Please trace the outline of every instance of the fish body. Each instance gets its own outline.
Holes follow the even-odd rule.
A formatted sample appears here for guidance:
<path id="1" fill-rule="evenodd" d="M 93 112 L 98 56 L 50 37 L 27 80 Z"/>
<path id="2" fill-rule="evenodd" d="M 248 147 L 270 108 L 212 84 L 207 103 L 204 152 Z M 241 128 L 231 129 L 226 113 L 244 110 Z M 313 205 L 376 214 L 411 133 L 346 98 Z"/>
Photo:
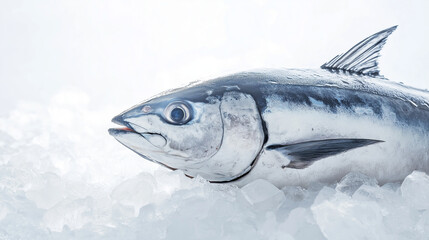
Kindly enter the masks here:
<path id="1" fill-rule="evenodd" d="M 298 185 L 305 186 L 315 182 L 330 183 L 338 180 L 349 172 L 357 171 L 376 178 L 381 183 L 401 180 L 414 170 L 429 171 L 429 92 L 389 81 L 378 74 L 377 59 L 387 37 L 397 27 L 393 27 L 372 35 L 344 54 L 338 56 L 318 69 L 294 69 L 260 70 L 239 73 L 203 82 L 194 83 L 185 87 L 165 92 L 131 108 L 115 117 L 112 121 L 126 127 L 122 129 L 109 129 L 110 133 L 120 142 L 143 157 L 172 169 L 179 169 L 192 178 L 199 175 L 212 182 L 233 183 L 241 186 L 255 179 L 265 179 L 280 187 L 287 185 Z"/>

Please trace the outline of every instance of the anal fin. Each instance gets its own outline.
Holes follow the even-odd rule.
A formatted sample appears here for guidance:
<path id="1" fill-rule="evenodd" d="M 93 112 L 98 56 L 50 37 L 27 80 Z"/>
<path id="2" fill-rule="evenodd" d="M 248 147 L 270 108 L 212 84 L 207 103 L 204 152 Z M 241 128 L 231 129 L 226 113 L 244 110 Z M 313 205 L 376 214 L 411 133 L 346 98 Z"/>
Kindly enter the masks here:
<path id="1" fill-rule="evenodd" d="M 266 150 L 276 150 L 280 152 L 287 157 L 291 161 L 288 165 L 283 167 L 301 169 L 306 168 L 316 161 L 324 158 L 342 153 L 353 149 L 362 147 L 382 142 L 384 142 L 380 140 L 366 139 L 328 139 L 324 140 L 320 140 L 303 142 L 291 144 L 285 144 L 281 145 L 279 144 L 267 146 Z"/>

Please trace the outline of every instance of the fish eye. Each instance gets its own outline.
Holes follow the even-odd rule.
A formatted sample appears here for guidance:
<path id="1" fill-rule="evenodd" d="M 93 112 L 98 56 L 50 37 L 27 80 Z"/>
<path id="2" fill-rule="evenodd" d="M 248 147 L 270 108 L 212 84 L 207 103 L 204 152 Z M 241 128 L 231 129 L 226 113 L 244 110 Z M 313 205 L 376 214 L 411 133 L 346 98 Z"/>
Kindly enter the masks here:
<path id="1" fill-rule="evenodd" d="M 170 116 L 173 121 L 178 122 L 179 122 L 184 118 L 185 114 L 184 110 L 180 108 L 176 107 L 177 108 L 174 108 L 171 112 Z"/>
<path id="2" fill-rule="evenodd" d="M 187 103 L 183 102 L 172 102 L 166 107 L 164 111 L 164 115 L 167 121 L 173 124 L 175 124 L 180 125 L 185 124 L 191 120 L 192 114 L 191 110 Z"/>

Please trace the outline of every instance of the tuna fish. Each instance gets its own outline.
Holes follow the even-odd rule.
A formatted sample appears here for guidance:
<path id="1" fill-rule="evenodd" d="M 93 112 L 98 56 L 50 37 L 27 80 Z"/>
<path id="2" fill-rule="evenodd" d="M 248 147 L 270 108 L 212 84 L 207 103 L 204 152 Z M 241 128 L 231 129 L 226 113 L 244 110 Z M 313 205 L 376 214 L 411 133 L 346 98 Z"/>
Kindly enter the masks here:
<path id="1" fill-rule="evenodd" d="M 414 170 L 429 171 L 429 92 L 390 81 L 379 74 L 378 59 L 388 36 L 395 30 L 395 26 L 368 37 L 343 54 L 337 56 L 317 69 L 287 69 L 247 71 L 202 82 L 194 82 L 186 87 L 170 90 L 145 101 L 114 117 L 112 121 L 125 127 L 109 129 L 109 133 L 121 143 L 144 158 L 174 170 L 180 170 L 190 177 L 200 176 L 211 182 L 232 183 L 241 186 L 256 179 L 265 179 L 280 187 L 291 185 L 306 186 L 314 182 L 331 183 L 340 179 L 349 172 L 355 171 L 374 177 L 381 183 L 401 180 Z"/>

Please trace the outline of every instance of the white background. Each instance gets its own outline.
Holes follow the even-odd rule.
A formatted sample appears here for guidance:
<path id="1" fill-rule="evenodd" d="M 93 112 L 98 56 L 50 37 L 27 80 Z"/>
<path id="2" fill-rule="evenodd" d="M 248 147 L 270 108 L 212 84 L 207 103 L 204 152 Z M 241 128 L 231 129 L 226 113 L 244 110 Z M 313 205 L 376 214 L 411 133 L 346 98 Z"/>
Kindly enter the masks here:
<path id="1" fill-rule="evenodd" d="M 253 68 L 316 68 L 336 55 L 345 51 L 367 36 L 393 25 L 399 25 L 398 29 L 389 39 L 382 53 L 381 73 L 392 80 L 423 88 L 428 88 L 429 47 L 428 1 L 294 1 L 136 1 L 85 0 L 69 1 L 43 0 L 39 1 L 25 0 L 10 1 L 0 0 L 0 115 L 5 115 L 21 101 L 47 102 L 53 94 L 65 88 L 75 88 L 85 92 L 90 96 L 91 106 L 116 105 L 120 111 L 163 90 L 195 80 L 206 79 Z"/>
<path id="2" fill-rule="evenodd" d="M 109 120 L 121 111 L 161 91 L 199 79 L 208 79 L 235 72 L 256 68 L 316 68 L 373 33 L 395 25 L 400 27 L 390 37 L 382 53 L 381 73 L 392 80 L 423 88 L 429 88 L 428 76 L 429 10 L 427 1 L 250 1 L 144 1 L 74 0 L 67 1 L 47 0 L 0 0 L 0 239 L 251 239 L 422 239 L 429 235 L 429 175 L 418 172 L 409 175 L 403 183 L 389 183 L 379 187 L 374 179 L 353 172 L 336 185 L 310 188 L 287 187 L 280 190 L 267 182 L 256 181 L 240 189 L 227 185 L 208 184 L 199 178 L 189 179 L 179 171 L 171 171 L 143 159 L 118 143 L 106 131 L 115 125 Z"/>

